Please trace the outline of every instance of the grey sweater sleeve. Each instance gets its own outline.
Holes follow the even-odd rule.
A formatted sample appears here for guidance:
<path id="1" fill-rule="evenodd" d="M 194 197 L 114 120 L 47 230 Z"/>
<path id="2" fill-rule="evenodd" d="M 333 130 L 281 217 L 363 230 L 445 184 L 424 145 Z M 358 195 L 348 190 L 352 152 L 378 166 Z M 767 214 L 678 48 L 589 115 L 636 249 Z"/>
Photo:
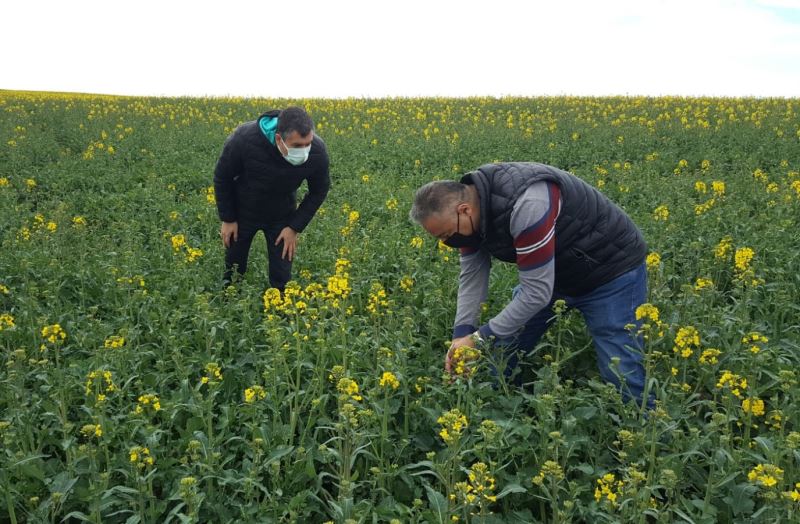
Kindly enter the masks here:
<path id="1" fill-rule="evenodd" d="M 481 305 L 486 299 L 488 295 L 488 285 L 491 262 L 491 256 L 487 251 L 480 249 L 476 250 L 462 249 L 460 257 L 460 270 L 456 317 L 453 330 L 453 338 L 463 337 L 476 331 L 479 321 Z"/>
<path id="2" fill-rule="evenodd" d="M 520 287 L 518 292 L 500 313 L 479 329 L 481 336 L 485 338 L 491 336 L 502 338 L 514 335 L 523 327 L 528 320 L 549 304 L 553 292 L 555 276 L 554 250 L 555 246 L 555 224 L 560 208 L 560 193 L 556 184 L 548 182 L 537 182 L 530 186 L 514 205 L 510 221 L 510 229 L 515 245 Z"/>

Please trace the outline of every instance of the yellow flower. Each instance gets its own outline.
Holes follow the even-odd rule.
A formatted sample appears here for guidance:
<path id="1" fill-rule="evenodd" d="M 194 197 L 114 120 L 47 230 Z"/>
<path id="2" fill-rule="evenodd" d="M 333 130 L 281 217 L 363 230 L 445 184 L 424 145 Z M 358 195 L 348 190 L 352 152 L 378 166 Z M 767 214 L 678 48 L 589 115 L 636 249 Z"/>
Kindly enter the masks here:
<path id="1" fill-rule="evenodd" d="M 362 400 L 362 397 L 359 393 L 359 386 L 354 380 L 347 377 L 343 377 L 338 381 L 337 386 L 337 391 L 341 394 L 353 400 L 358 401 Z"/>
<path id="2" fill-rule="evenodd" d="M 389 307 L 389 302 L 387 298 L 387 295 L 382 285 L 378 282 L 374 282 L 371 286 L 371 291 L 368 300 L 367 311 L 374 316 L 380 316 L 384 314 L 384 310 Z"/>
<path id="3" fill-rule="evenodd" d="M 742 408 L 745 413 L 751 413 L 756 416 L 763 416 L 765 413 L 765 408 L 764 401 L 760 399 L 756 398 L 751 399 L 747 398 L 742 401 Z"/>
<path id="4" fill-rule="evenodd" d="M 720 350 L 714 348 L 710 348 L 704 350 L 699 358 L 699 363 L 704 364 L 713 365 L 718 363 L 718 358 L 721 354 Z"/>
<path id="5" fill-rule="evenodd" d="M 8 313 L 4 313 L 0 315 L 0 331 L 3 331 L 5 329 L 13 329 L 15 326 L 14 317 Z"/>
<path id="6" fill-rule="evenodd" d="M 262 400 L 266 398 L 266 393 L 263 387 L 259 385 L 254 385 L 244 390 L 246 391 L 244 393 L 246 403 L 253 403 L 258 400 Z"/>
<path id="7" fill-rule="evenodd" d="M 54 324 L 52 325 L 44 326 L 41 331 L 41 336 L 48 342 L 55 344 L 65 341 L 67 335 L 60 325 L 61 324 Z"/>
<path id="8" fill-rule="evenodd" d="M 82 427 L 80 431 L 83 436 L 89 438 L 96 437 L 94 438 L 99 438 L 104 434 L 100 425 L 89 424 Z"/>
<path id="9" fill-rule="evenodd" d="M 625 483 L 621 480 L 617 480 L 615 474 L 611 473 L 610 472 L 597 480 L 597 485 L 594 493 L 594 497 L 597 502 L 601 502 L 604 499 L 608 501 L 615 508 L 618 504 L 617 500 L 621 494 Z"/>
<path id="10" fill-rule="evenodd" d="M 416 236 L 411 239 L 410 243 L 411 247 L 418 249 L 422 247 L 423 245 L 423 240 L 420 236 Z"/>
<path id="11" fill-rule="evenodd" d="M 152 467 L 154 464 L 154 460 L 148 447 L 135 446 L 129 450 L 129 458 L 130 462 L 140 469 L 143 469 L 147 467 Z"/>
<path id="12" fill-rule="evenodd" d="M 748 473 L 748 480 L 752 483 L 767 488 L 772 488 L 779 482 L 783 480 L 783 475 L 784 471 L 780 468 L 771 464 L 758 464 L 755 468 Z"/>
<path id="13" fill-rule="evenodd" d="M 721 181 L 712 181 L 712 190 L 716 197 L 720 197 L 724 195 L 726 190 L 726 186 L 725 182 Z"/>
<path id="14" fill-rule="evenodd" d="M 198 259 L 203 256 L 203 251 L 197 248 L 187 247 L 186 254 L 186 262 L 189 263 L 195 262 Z"/>
<path id="15" fill-rule="evenodd" d="M 186 245 L 185 236 L 182 234 L 176 234 L 171 237 L 171 243 L 174 251 L 177 252 L 184 246 Z"/>
<path id="16" fill-rule="evenodd" d="M 752 248 L 746 247 L 737 249 L 734 256 L 735 268 L 737 274 L 741 275 L 746 273 L 750 267 L 750 264 L 754 256 L 754 252 Z"/>
<path id="17" fill-rule="evenodd" d="M 706 278 L 698 278 L 695 283 L 694 289 L 697 291 L 713 287 L 713 280 Z"/>
<path id="18" fill-rule="evenodd" d="M 679 327 L 679 329 L 675 337 L 673 351 L 679 354 L 684 358 L 689 358 L 693 353 L 695 349 L 699 348 L 700 344 L 700 339 L 698 331 L 693 326 Z"/>
<path id="19" fill-rule="evenodd" d="M 468 419 L 462 414 L 458 408 L 455 408 L 446 412 L 437 419 L 437 423 L 441 425 L 440 435 L 446 444 L 450 445 L 457 444 L 463 431 L 468 427 Z"/>
<path id="20" fill-rule="evenodd" d="M 122 347 L 125 343 L 124 337 L 115 335 L 108 338 L 104 341 L 104 348 L 113 349 Z"/>
<path id="21" fill-rule="evenodd" d="M 639 320 L 645 319 L 645 320 L 649 319 L 655 322 L 659 322 L 659 311 L 657 307 L 649 303 L 645 303 L 639 306 L 638 306 L 635 312 L 636 319 Z"/>
<path id="22" fill-rule="evenodd" d="M 72 223 L 74 227 L 83 227 L 87 225 L 87 223 L 86 219 L 82 216 L 76 216 L 72 218 Z"/>
<path id="23" fill-rule="evenodd" d="M 727 258 L 728 254 L 732 251 L 732 238 L 727 235 L 721 239 L 719 243 L 715 248 L 714 252 L 715 258 L 720 259 Z"/>
<path id="24" fill-rule="evenodd" d="M 648 270 L 653 271 L 657 270 L 660 266 L 661 262 L 661 258 L 659 254 L 655 252 L 652 252 L 647 255 L 646 260 L 646 265 Z"/>
<path id="25" fill-rule="evenodd" d="M 383 372 L 381 379 L 379 381 L 379 386 L 383 388 L 391 388 L 395 390 L 399 388 L 400 384 L 396 376 L 391 372 L 385 371 L 387 372 Z"/>
<path id="26" fill-rule="evenodd" d="M 397 210 L 398 206 L 398 202 L 396 198 L 391 198 L 387 200 L 385 204 L 388 210 Z"/>
<path id="27" fill-rule="evenodd" d="M 160 398 L 154 394 L 146 394 L 138 396 L 138 403 L 135 410 L 135 414 L 142 414 L 147 408 L 151 409 L 156 412 L 161 410 Z"/>
<path id="28" fill-rule="evenodd" d="M 669 208 L 665 205 L 659 205 L 653 212 L 653 218 L 657 221 L 667 221 L 669 217 Z"/>

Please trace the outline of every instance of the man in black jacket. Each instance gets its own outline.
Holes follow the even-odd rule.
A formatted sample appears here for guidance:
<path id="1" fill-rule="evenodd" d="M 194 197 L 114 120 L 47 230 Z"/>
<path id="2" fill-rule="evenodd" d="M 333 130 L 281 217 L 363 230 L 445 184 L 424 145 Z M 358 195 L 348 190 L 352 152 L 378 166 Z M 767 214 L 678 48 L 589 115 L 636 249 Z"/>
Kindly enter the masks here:
<path id="1" fill-rule="evenodd" d="M 259 230 L 264 232 L 267 242 L 270 285 L 282 291 L 291 277 L 291 263 L 296 251 L 297 235 L 303 231 L 326 198 L 330 186 L 328 154 L 324 143 L 313 131 L 314 123 L 303 108 L 290 107 L 281 111 L 275 110 L 264 113 L 257 120 L 243 123 L 227 138 L 215 168 L 214 183 L 219 218 L 222 222 L 220 234 L 226 250 L 225 258 L 226 270 L 224 278 L 226 284 L 232 281 L 234 267 L 240 275 L 246 271 L 248 255 L 253 238 Z M 296 191 L 303 181 L 307 182 L 308 192 L 298 207 L 296 203 Z"/>

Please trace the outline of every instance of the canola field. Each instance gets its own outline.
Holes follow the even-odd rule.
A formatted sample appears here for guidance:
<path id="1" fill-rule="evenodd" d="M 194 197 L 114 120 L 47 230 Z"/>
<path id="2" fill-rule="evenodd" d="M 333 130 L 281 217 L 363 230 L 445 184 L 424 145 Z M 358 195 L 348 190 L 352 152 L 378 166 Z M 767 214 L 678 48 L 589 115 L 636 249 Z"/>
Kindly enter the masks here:
<path id="1" fill-rule="evenodd" d="M 467 523 L 527 522 L 797 522 L 800 518 L 800 220 L 800 99 L 524 98 L 287 100 L 208 98 L 148 98 L 0 91 L 0 522 L 186 523 L 193 522 Z M 649 298 L 637 311 L 646 340 L 645 363 L 655 409 L 623 402 L 615 389 L 600 380 L 592 344 L 579 314 L 556 309 L 554 326 L 524 364 L 522 389 L 492 376 L 499 357 L 488 346 L 458 364 L 463 374 L 453 381 L 442 370 L 455 310 L 459 257 L 407 219 L 415 188 L 433 179 L 449 179 L 496 161 L 538 161 L 568 170 L 597 187 L 630 214 L 648 240 Z M 247 277 L 228 289 L 222 286 L 223 254 L 212 184 L 213 169 L 225 138 L 238 124 L 290 104 L 307 108 L 330 151 L 332 186 L 328 199 L 299 240 L 293 282 L 283 297 L 267 289 L 265 246 L 260 236 L 254 241 Z M 516 267 L 496 262 L 483 314 L 487 320 L 504 306 L 516 281 Z"/>

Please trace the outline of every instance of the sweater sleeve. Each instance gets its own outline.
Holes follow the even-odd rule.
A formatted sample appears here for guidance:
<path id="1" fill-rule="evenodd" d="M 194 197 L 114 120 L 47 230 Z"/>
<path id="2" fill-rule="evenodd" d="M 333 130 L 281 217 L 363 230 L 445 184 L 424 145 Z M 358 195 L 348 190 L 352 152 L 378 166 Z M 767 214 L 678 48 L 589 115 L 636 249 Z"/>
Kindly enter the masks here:
<path id="1" fill-rule="evenodd" d="M 225 140 L 222 152 L 217 162 L 214 173 L 214 184 L 215 196 L 219 218 L 225 222 L 237 222 L 237 215 L 235 191 L 235 180 L 242 172 L 242 161 L 236 137 L 236 130 Z"/>
<path id="2" fill-rule="evenodd" d="M 453 338 L 463 337 L 474 332 L 479 321 L 481 304 L 485 301 L 488 295 L 488 285 L 491 262 L 491 255 L 485 250 L 470 248 L 462 248 L 460 256 L 460 272 L 456 314 L 453 331 Z"/>
<path id="3" fill-rule="evenodd" d="M 329 163 L 327 152 L 323 144 L 322 149 L 323 159 L 321 159 L 319 168 L 314 170 L 313 174 L 307 178 L 308 191 L 297 209 L 290 217 L 286 224 L 298 233 L 302 232 L 310 222 L 324 201 L 330 188 Z"/>
<path id="4" fill-rule="evenodd" d="M 519 291 L 500 313 L 479 329 L 481 336 L 485 338 L 491 336 L 502 338 L 513 336 L 523 327 L 528 320 L 549 304 L 553 292 L 555 277 L 555 224 L 561 207 L 560 192 L 556 184 L 549 182 L 538 182 L 529 187 L 526 191 L 516 202 L 511 217 L 510 228 L 514 241 L 519 279 Z"/>

